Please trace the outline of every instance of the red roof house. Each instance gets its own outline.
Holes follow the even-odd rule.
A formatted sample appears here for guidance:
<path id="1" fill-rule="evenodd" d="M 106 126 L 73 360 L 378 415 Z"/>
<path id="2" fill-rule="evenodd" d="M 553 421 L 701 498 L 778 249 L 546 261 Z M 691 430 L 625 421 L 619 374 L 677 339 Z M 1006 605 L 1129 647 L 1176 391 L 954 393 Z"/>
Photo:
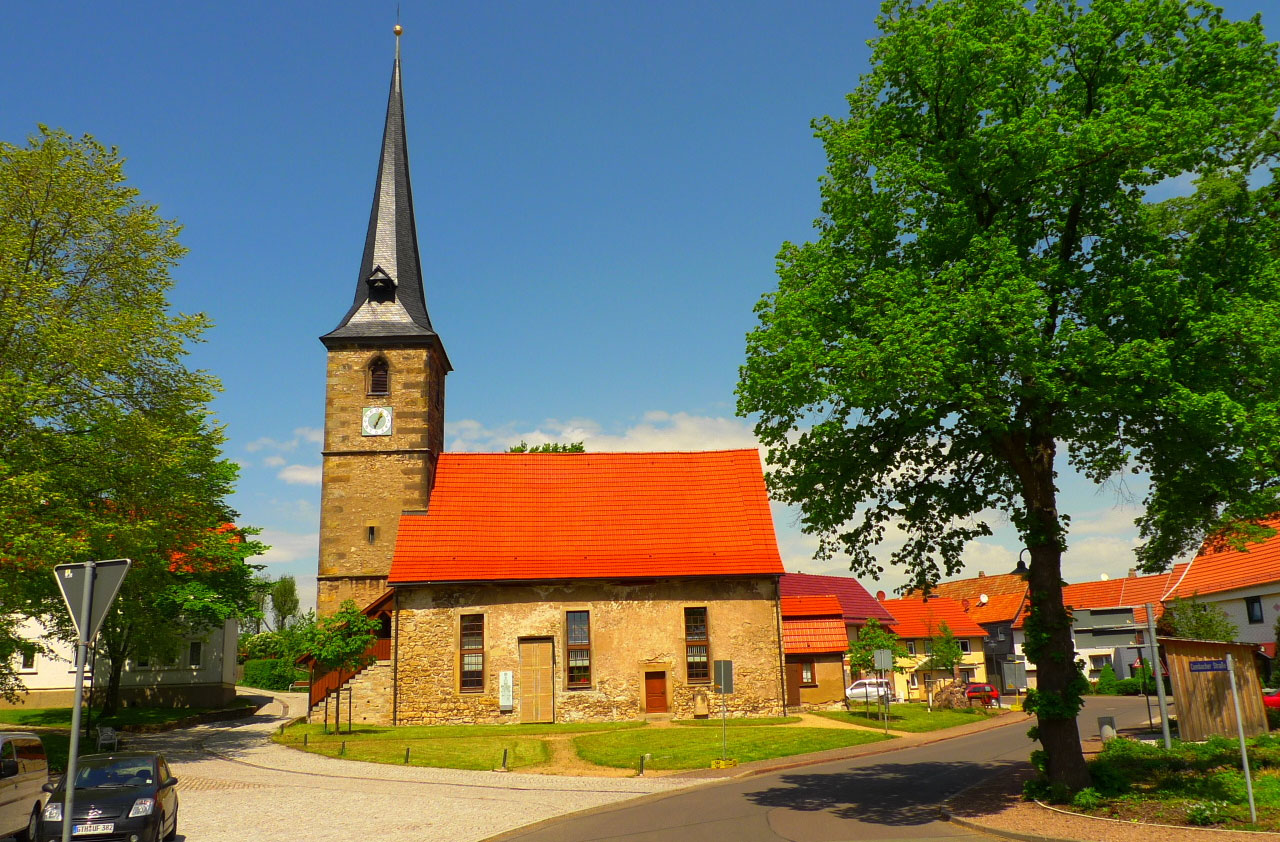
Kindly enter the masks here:
<path id="1" fill-rule="evenodd" d="M 844 653 L 849 648 L 843 619 L 841 604 L 835 595 L 820 596 L 782 596 L 781 603 L 783 626 L 784 647 L 786 654 L 831 653 Z"/>
<path id="2" fill-rule="evenodd" d="M 834 595 L 839 601 L 845 624 L 863 626 L 867 619 L 874 618 L 883 624 L 892 622 L 893 617 L 857 580 L 846 576 L 835 576 L 798 573 L 785 573 L 781 579 L 780 585 L 782 597 L 825 595 Z"/>
<path id="3" fill-rule="evenodd" d="M 901 639 L 926 639 L 939 637 L 941 633 L 941 625 L 945 623 L 955 638 L 974 638 L 987 636 L 987 631 L 970 617 L 958 601 L 942 597 L 932 597 L 928 599 L 910 598 L 886 600 L 884 605 L 896 618 L 889 628 Z"/>

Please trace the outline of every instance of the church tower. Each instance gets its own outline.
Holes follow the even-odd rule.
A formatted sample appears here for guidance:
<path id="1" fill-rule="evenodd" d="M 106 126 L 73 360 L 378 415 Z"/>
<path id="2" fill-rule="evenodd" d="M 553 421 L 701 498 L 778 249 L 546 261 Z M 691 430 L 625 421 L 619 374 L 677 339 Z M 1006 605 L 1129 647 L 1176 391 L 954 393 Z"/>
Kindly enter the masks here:
<path id="1" fill-rule="evenodd" d="M 377 598 L 386 587 L 401 511 L 427 509 L 438 457 L 443 448 L 444 383 L 451 366 L 438 334 L 434 331 L 426 308 L 410 182 L 403 110 L 399 42 L 401 29 L 397 24 L 395 57 L 371 214 L 352 305 L 335 329 L 319 338 L 328 351 L 318 578 L 318 614 L 334 614 L 343 600 L 352 599 L 361 607 Z"/>

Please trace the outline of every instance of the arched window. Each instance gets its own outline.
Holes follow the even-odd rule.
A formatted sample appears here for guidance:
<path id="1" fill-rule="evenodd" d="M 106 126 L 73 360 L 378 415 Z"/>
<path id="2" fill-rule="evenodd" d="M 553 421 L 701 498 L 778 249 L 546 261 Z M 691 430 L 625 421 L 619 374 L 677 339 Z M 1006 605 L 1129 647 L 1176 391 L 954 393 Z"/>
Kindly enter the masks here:
<path id="1" fill-rule="evenodd" d="M 389 366 L 386 360 L 380 357 L 370 363 L 368 371 L 368 394 L 383 395 L 389 394 Z"/>

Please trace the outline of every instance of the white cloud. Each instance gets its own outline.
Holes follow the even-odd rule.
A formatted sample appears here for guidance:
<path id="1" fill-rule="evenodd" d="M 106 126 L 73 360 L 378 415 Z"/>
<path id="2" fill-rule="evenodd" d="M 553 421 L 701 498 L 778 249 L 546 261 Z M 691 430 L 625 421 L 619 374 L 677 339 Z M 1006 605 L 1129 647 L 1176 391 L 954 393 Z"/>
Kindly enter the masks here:
<path id="1" fill-rule="evenodd" d="M 305 427 L 294 428 L 292 438 L 283 441 L 267 437 L 256 439 L 245 446 L 249 452 L 256 452 L 262 450 L 272 450 L 280 452 L 294 451 L 303 443 L 318 445 L 323 442 L 323 431 L 317 428 Z"/>
<path id="2" fill-rule="evenodd" d="M 274 455 L 267 457 L 263 460 L 263 464 L 268 467 L 280 467 L 286 464 L 287 460 L 283 457 L 279 455 Z"/>
<path id="3" fill-rule="evenodd" d="M 559 442 L 583 441 L 588 452 L 630 452 L 710 450 L 758 447 L 749 422 L 733 417 L 716 417 L 658 411 L 644 413 L 638 423 L 617 433 L 606 433 L 596 421 L 582 418 L 548 419 L 533 428 L 521 428 L 513 424 L 492 429 L 472 419 L 449 423 L 449 449 L 453 451 L 484 452 L 503 451 L 523 440 L 532 445 L 550 441 Z"/>
<path id="4" fill-rule="evenodd" d="M 322 466 L 294 465 L 286 465 L 276 476 L 288 484 L 319 485 L 322 480 Z"/>
<path id="5" fill-rule="evenodd" d="M 262 555 L 250 560 L 255 563 L 284 564 L 306 559 L 316 559 L 318 552 L 318 532 L 306 533 L 295 533 L 265 528 L 256 538 L 271 547 Z"/>

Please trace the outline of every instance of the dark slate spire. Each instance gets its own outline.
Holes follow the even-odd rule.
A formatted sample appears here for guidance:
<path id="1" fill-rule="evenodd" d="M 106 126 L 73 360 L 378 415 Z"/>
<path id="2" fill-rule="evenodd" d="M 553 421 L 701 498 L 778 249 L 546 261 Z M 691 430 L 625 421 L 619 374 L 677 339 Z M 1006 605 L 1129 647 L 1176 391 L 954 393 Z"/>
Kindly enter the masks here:
<path id="1" fill-rule="evenodd" d="M 320 339 L 328 346 L 365 341 L 395 344 L 439 344 L 439 338 L 432 327 L 425 301 L 410 181 L 404 116 L 399 49 L 400 26 L 396 27 L 396 49 L 376 184 L 364 251 L 357 280 L 354 303 L 335 329 Z"/>

